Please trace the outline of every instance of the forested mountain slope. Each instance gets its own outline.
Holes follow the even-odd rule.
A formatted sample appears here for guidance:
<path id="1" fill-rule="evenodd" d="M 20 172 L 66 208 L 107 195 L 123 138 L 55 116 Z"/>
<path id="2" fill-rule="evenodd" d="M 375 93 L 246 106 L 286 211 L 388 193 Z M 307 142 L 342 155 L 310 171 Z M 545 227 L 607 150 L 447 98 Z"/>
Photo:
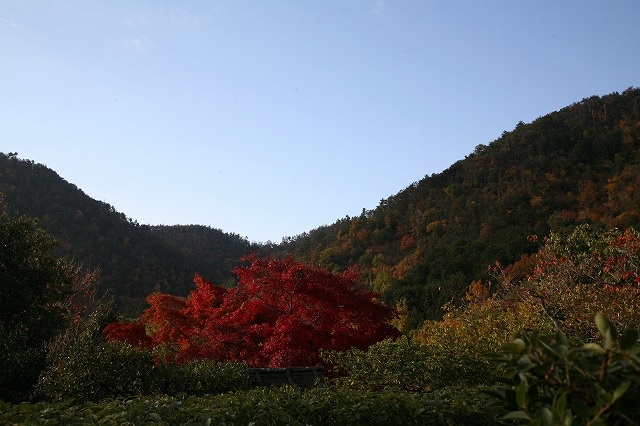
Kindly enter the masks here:
<path id="1" fill-rule="evenodd" d="M 430 175 L 381 202 L 376 209 L 364 210 L 359 217 L 348 217 L 269 246 L 251 244 L 237 235 L 202 226 L 141 226 L 106 203 L 95 201 L 45 166 L 0 153 L 0 190 L 9 205 L 20 213 L 39 218 L 43 227 L 60 241 L 60 253 L 101 268 L 102 288 L 115 295 L 123 311 L 136 315 L 144 305 L 144 297 L 155 290 L 183 296 L 193 287 L 192 280 L 196 271 L 217 284 L 233 283 L 232 269 L 239 264 L 240 258 L 252 252 L 280 257 L 292 253 L 295 258 L 339 271 L 356 264 L 362 269 L 364 280 L 390 303 L 405 302 L 417 325 L 421 319 L 439 317 L 442 303 L 460 298 L 471 281 L 486 278 L 487 267 L 497 261 L 507 265 L 539 247 L 527 237 L 536 233 L 541 239 L 551 231 L 564 231 L 584 222 L 606 227 L 640 226 L 640 89 L 629 88 L 622 93 L 590 97 L 526 124 L 522 123 L 487 145 L 478 145 L 474 151 L 441 173 Z"/>
<path id="2" fill-rule="evenodd" d="M 324 226 L 285 241 L 277 249 L 280 253 L 293 252 L 296 257 L 338 270 L 352 264 L 359 265 L 373 288 L 381 292 L 389 303 L 405 301 L 417 320 L 438 317 L 443 303 L 460 297 L 471 281 L 486 277 L 487 267 L 496 261 L 509 264 L 538 247 L 526 238 L 533 234 L 543 237 L 551 230 L 563 231 L 583 222 L 608 227 L 637 227 L 640 223 L 640 89 L 631 88 L 621 93 L 591 97 L 539 118 L 530 124 L 518 123 L 515 129 L 487 145 L 478 145 L 474 152 L 441 173 L 428 176 L 381 202 L 378 207 L 355 218 L 347 217 L 330 226 Z"/>
<path id="3" fill-rule="evenodd" d="M 145 297 L 155 290 L 185 296 L 193 287 L 193 275 L 198 272 L 212 281 L 223 284 L 233 279 L 232 269 L 243 255 L 258 251 L 259 247 L 237 236 L 204 226 L 155 226 L 141 225 L 118 212 L 111 205 L 95 200 L 45 166 L 32 161 L 19 159 L 14 155 L 0 154 L 0 190 L 9 206 L 18 213 L 38 218 L 42 227 L 57 239 L 59 254 L 100 270 L 100 289 L 115 297 L 119 310 L 130 315 L 137 315 L 145 305 Z"/>

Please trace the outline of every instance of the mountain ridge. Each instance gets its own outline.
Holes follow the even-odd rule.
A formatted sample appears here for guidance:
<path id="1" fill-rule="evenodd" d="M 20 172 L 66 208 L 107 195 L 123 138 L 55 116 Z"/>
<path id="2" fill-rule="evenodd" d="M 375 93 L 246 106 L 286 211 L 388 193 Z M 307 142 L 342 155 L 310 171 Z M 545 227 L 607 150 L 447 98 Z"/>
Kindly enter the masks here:
<path id="1" fill-rule="evenodd" d="M 27 160 L 20 159 L 15 155 L 0 154 L 0 192 L 9 206 L 18 213 L 37 218 L 44 229 L 56 238 L 58 243 L 57 254 L 74 259 L 100 271 L 101 292 L 113 295 L 121 312 L 135 316 L 145 305 L 146 296 L 155 291 L 170 292 L 184 296 L 191 290 L 194 274 L 198 272 L 221 284 L 232 285 L 234 277 L 231 271 L 241 257 L 260 250 L 260 246 L 251 243 L 235 234 L 228 234 L 218 229 L 201 226 L 160 226 L 141 225 L 105 202 L 94 200 L 73 184 L 68 182 L 46 166 Z M 190 253 L 187 246 L 199 247 L 200 251 L 196 254 Z M 207 241 L 209 249 L 204 249 L 201 241 Z"/>
<path id="2" fill-rule="evenodd" d="M 362 270 L 363 280 L 390 304 L 405 304 L 417 323 L 423 319 L 439 317 L 441 304 L 458 298 L 472 281 L 486 279 L 486 267 L 496 261 L 509 264 L 538 247 L 526 238 L 533 233 L 543 237 L 551 231 L 566 231 L 583 222 L 605 227 L 640 226 L 640 180 L 640 89 L 630 88 L 621 93 L 589 97 L 526 124 L 521 122 L 489 144 L 479 144 L 474 151 L 442 172 L 429 175 L 381 201 L 377 207 L 352 218 L 348 216 L 291 238 L 286 236 L 280 244 L 251 244 L 244 238 L 201 225 L 154 226 L 139 225 L 109 205 L 92 199 L 46 167 L 5 154 L 0 155 L 0 192 L 15 210 L 39 218 L 43 227 L 60 241 L 60 252 L 101 266 L 106 287 L 118 296 L 126 312 L 136 312 L 144 303 L 144 296 L 154 290 L 184 295 L 190 290 L 193 274 L 197 272 L 215 282 L 233 285 L 232 269 L 243 256 L 252 252 L 279 257 L 292 254 L 295 258 L 338 271 L 356 265 Z"/>
<path id="3" fill-rule="evenodd" d="M 639 223 L 640 163 L 640 89 L 630 88 L 621 93 L 589 97 L 541 117 L 528 124 L 518 123 L 513 131 L 504 133 L 489 145 L 479 144 L 471 154 L 440 173 L 428 176 L 382 201 L 376 209 L 365 211 L 358 218 L 348 218 L 290 239 L 279 247 L 280 252 L 293 251 L 298 258 L 318 263 L 325 267 L 341 269 L 349 265 L 358 265 L 364 272 L 371 286 L 382 293 L 388 303 L 406 302 L 419 319 L 440 317 L 442 304 L 459 298 L 472 280 L 487 279 L 486 268 L 497 260 L 505 264 L 512 263 L 522 255 L 536 251 L 538 247 L 526 238 L 532 234 L 543 237 L 552 231 L 564 232 L 581 223 L 591 223 L 605 227 L 637 227 Z"/>

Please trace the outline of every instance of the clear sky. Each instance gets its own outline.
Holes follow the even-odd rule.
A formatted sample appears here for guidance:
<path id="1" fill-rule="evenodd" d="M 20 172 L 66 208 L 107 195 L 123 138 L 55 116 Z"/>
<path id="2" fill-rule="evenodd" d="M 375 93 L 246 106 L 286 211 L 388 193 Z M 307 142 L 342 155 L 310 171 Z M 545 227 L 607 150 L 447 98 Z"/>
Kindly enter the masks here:
<path id="1" fill-rule="evenodd" d="M 381 201 L 431 173 L 439 173 L 472 152 L 476 145 L 490 143 L 507 130 L 592 95 L 602 95 L 640 85 L 640 0 L 493 1 L 489 0 L 252 0 L 168 1 L 156 0 L 0 0 L 0 151 L 45 164 L 93 198 L 103 201 L 143 224 L 204 224 L 260 242 L 280 240 L 376 207 Z"/>

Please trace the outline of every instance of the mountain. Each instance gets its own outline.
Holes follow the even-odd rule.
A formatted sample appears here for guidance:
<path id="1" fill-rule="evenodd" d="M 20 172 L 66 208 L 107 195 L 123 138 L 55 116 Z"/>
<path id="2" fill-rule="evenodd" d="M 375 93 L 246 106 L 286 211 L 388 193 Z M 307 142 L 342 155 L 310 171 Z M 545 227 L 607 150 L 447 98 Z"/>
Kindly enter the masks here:
<path id="1" fill-rule="evenodd" d="M 390 197 L 382 200 L 377 208 L 363 211 L 359 217 L 342 219 L 329 226 L 324 226 L 285 241 L 275 250 L 280 253 L 293 252 L 296 258 L 338 270 L 358 264 L 372 288 L 382 293 L 387 302 L 406 304 L 417 324 L 420 320 L 440 317 L 443 303 L 457 300 L 471 282 L 487 278 L 487 267 L 497 261 L 507 265 L 539 247 L 527 237 L 536 234 L 540 240 L 551 231 L 564 232 L 583 222 L 605 227 L 638 227 L 640 220 L 640 89 L 630 88 L 623 92 L 587 98 L 537 119 L 530 124 L 518 123 L 513 131 L 504 133 L 489 145 L 478 145 L 473 152 L 441 173 L 428 176 Z"/>
<path id="2" fill-rule="evenodd" d="M 39 218 L 43 227 L 60 241 L 60 253 L 101 267 L 103 288 L 114 294 L 125 313 L 137 313 L 144 304 L 144 296 L 155 290 L 184 296 L 191 288 L 195 271 L 215 282 L 233 284 L 231 270 L 243 255 L 253 252 L 279 257 L 291 253 L 295 258 L 338 271 L 356 264 L 362 271 L 364 280 L 390 304 L 405 304 L 417 326 L 423 319 L 440 317 L 443 303 L 458 300 L 472 281 L 487 279 L 487 267 L 497 261 L 507 265 L 538 249 L 538 244 L 528 236 L 537 235 L 539 241 L 551 231 L 566 232 L 582 222 L 604 227 L 640 226 L 640 89 L 630 88 L 621 93 L 590 97 L 528 123 L 520 123 L 491 143 L 478 145 L 473 152 L 441 173 L 429 175 L 381 202 L 376 208 L 285 240 L 280 244 L 254 245 L 236 235 L 203 226 L 141 226 L 109 205 L 94 200 L 44 166 L 6 154 L 0 155 L 0 189 L 9 205 L 21 213 Z"/>
<path id="3" fill-rule="evenodd" d="M 155 290 L 185 296 L 193 287 L 193 279 L 196 272 L 217 283 L 230 285 L 235 281 L 232 271 L 241 257 L 254 252 L 261 253 L 261 247 L 250 243 L 239 236 L 204 226 L 155 226 L 141 225 L 117 211 L 109 204 L 92 199 L 81 190 L 45 166 L 29 160 L 18 159 L 15 154 L 0 154 L 0 190 L 7 204 L 18 213 L 38 218 L 43 229 L 55 237 L 58 242 L 57 254 L 100 270 L 100 291 L 115 297 L 118 310 L 125 315 L 137 315 L 145 306 L 145 297 Z"/>

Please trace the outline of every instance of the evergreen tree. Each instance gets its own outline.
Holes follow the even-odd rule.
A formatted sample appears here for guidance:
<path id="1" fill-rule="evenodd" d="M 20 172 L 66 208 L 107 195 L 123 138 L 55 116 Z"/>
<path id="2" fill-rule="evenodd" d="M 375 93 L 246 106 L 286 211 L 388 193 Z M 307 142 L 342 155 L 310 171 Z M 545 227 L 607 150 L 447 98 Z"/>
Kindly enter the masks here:
<path id="1" fill-rule="evenodd" d="M 69 304 L 75 290 L 74 270 L 70 263 L 61 260 L 51 254 L 56 241 L 37 226 L 37 220 L 24 216 L 17 217 L 11 214 L 6 205 L 0 199 L 0 399 L 16 401 L 24 398 L 37 380 L 38 375 L 45 365 L 47 344 L 64 326 L 70 312 Z"/>

